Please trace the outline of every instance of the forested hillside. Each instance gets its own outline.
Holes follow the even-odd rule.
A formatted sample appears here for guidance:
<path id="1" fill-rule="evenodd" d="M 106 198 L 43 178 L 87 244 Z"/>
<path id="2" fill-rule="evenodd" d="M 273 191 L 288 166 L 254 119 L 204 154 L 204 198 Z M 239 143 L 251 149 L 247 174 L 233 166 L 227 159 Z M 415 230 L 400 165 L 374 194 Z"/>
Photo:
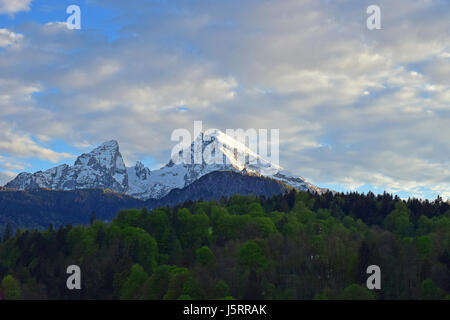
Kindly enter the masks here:
<path id="1" fill-rule="evenodd" d="M 26 191 L 20 191 L 8 189 L 0 190 L 0 234 L 2 234 L 6 225 L 10 224 L 13 229 L 23 228 L 30 229 L 34 228 L 44 230 L 51 224 L 56 227 L 63 226 L 67 224 L 88 224 L 90 215 L 94 211 L 99 220 L 110 221 L 114 218 L 119 210 L 133 208 L 140 208 L 144 207 L 144 202 L 140 200 L 124 195 L 107 190 L 89 190 L 57 191 L 41 189 Z"/>
<path id="2" fill-rule="evenodd" d="M 51 223 L 55 228 L 69 224 L 76 225 L 88 224 L 91 213 L 95 212 L 97 219 L 104 221 L 111 221 L 121 209 L 144 208 L 152 209 L 163 206 L 174 206 L 189 200 L 218 200 L 224 197 L 228 198 L 234 195 L 254 195 L 267 197 L 283 193 L 292 188 L 281 182 L 269 178 L 227 171 L 217 171 L 205 175 L 186 187 L 181 189 L 176 188 L 160 199 L 151 199 L 144 201 L 119 193 L 110 190 L 92 189 L 71 190 L 71 191 L 39 189 L 20 191 L 12 189 L 0 189 L 0 237 L 8 223 L 15 230 L 20 228 L 45 230 Z"/>
<path id="3" fill-rule="evenodd" d="M 51 228 L 44 232 L 21 230 L 14 235 L 7 231 L 0 247 L 0 264 L 1 296 L 7 299 L 266 299 L 449 299 L 450 290 L 450 206 L 439 199 L 434 202 L 412 200 L 405 202 L 386 194 L 380 196 L 355 194 L 319 195 L 293 191 L 269 199 L 250 196 L 235 196 L 227 200 L 204 202 L 187 202 L 178 207 L 121 211 L 110 224 L 93 220 L 89 227 L 67 226 L 55 230 Z M 81 266 L 82 290 L 71 290 L 66 289 L 66 267 L 73 264 Z M 370 291 L 366 287 L 366 267 L 377 264 L 381 269 L 381 290 Z"/>

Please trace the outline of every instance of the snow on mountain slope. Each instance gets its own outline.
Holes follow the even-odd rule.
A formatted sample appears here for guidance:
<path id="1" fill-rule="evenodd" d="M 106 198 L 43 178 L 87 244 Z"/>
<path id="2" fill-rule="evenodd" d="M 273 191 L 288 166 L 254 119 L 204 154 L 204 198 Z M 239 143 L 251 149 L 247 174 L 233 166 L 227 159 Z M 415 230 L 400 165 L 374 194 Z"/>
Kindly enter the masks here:
<path id="1" fill-rule="evenodd" d="M 40 188 L 45 188 L 57 190 L 94 189 L 94 188 L 111 189 L 118 192 L 126 192 L 128 189 L 128 179 L 125 165 L 119 150 L 119 144 L 115 141 L 108 141 L 90 152 L 82 155 L 78 157 L 73 166 L 69 166 L 65 164 L 45 171 L 40 171 L 33 174 L 27 173 L 21 173 L 13 180 L 6 185 L 6 187 L 22 190 Z"/>
<path id="2" fill-rule="evenodd" d="M 147 199 L 152 197 L 152 195 L 149 187 L 150 183 L 151 183 L 149 179 L 151 175 L 151 171 L 140 162 L 138 161 L 134 167 L 127 168 L 128 182 L 129 187 L 126 193 L 134 197 L 141 199 Z"/>
<path id="3" fill-rule="evenodd" d="M 130 184 L 130 188 L 127 192 L 128 195 L 138 197 L 144 196 L 158 199 L 166 195 L 174 188 L 184 188 L 201 177 L 209 173 L 216 171 L 230 171 L 251 173 L 256 175 L 267 176 L 283 182 L 300 190 L 308 190 L 321 193 L 323 191 L 309 183 L 300 177 L 296 177 L 277 165 L 269 162 L 258 155 L 243 144 L 222 132 L 216 129 L 214 132 L 206 135 L 201 133 L 189 147 L 183 150 L 183 154 L 187 153 L 185 161 L 180 163 L 175 163 L 173 159 L 165 166 L 157 170 L 152 171 L 150 175 L 146 176 L 144 180 L 129 177 L 129 181 L 139 181 L 139 183 Z M 202 161 L 195 164 L 196 157 Z M 250 157 L 253 157 L 254 161 L 249 161 Z M 274 173 L 271 175 L 267 173 Z"/>
<path id="4" fill-rule="evenodd" d="M 208 173 L 219 171 L 231 171 L 254 175 L 267 176 L 285 183 L 300 190 L 308 190 L 321 193 L 323 190 L 312 185 L 300 177 L 296 177 L 277 165 L 264 159 L 235 139 L 216 129 L 215 131 L 206 135 L 202 132 L 190 146 L 182 151 L 179 155 L 185 155 L 185 162 L 180 162 L 173 158 L 162 168 L 151 171 L 138 161 L 135 166 L 127 168 L 120 153 L 118 143 L 114 140 L 106 142 L 88 153 L 78 157 L 73 166 L 63 165 L 44 171 L 40 171 L 33 174 L 23 172 L 5 186 L 22 190 L 40 188 L 46 188 L 56 190 L 95 189 L 109 189 L 145 200 L 151 198 L 159 199 L 166 195 L 175 188 L 184 188 Z"/>

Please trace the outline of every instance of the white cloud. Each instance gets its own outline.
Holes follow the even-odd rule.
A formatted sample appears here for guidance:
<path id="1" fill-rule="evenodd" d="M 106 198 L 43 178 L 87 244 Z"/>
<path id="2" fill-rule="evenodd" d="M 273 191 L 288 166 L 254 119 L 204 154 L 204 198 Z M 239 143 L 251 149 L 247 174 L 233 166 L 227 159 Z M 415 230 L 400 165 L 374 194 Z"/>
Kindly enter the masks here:
<path id="1" fill-rule="evenodd" d="M 26 167 L 24 165 L 20 164 L 10 163 L 9 162 L 1 164 L 1 166 L 7 169 L 12 170 L 24 170 Z"/>
<path id="2" fill-rule="evenodd" d="M 9 79 L 2 79 L 0 76 L 0 116 L 10 114 L 18 113 L 23 112 L 24 108 L 31 103 L 32 99 L 32 94 L 40 91 L 40 87 L 36 84 L 26 83 L 19 80 Z"/>
<path id="3" fill-rule="evenodd" d="M 151 7 L 142 7 L 144 19 L 136 18 L 119 31 L 120 39 L 114 42 L 97 32 L 69 32 L 62 23 L 21 26 L 27 45 L 0 52 L 0 119 L 16 130 L 44 142 L 59 138 L 74 146 L 86 147 L 112 138 L 118 139 L 129 163 L 149 154 L 162 164 L 167 160 L 171 146 L 170 132 L 177 127 L 192 128 L 193 120 L 203 120 L 205 126 L 221 128 L 279 128 L 281 143 L 280 161 L 283 166 L 318 183 L 339 182 L 353 189 L 368 184 L 417 193 L 421 187 L 447 192 L 450 145 L 449 109 L 450 95 L 448 48 L 450 41 L 450 12 L 445 1 L 380 0 L 383 30 L 371 33 L 365 26 L 366 1 L 288 0 L 284 1 L 230 0 L 212 4 L 201 2 L 177 2 L 178 10 L 169 10 L 163 15 L 155 14 Z M 96 3 L 126 11 L 126 18 L 139 6 L 140 1 L 97 1 Z M 8 145 L 8 151 L 24 157 L 25 150 Z M 54 160 L 64 158 L 48 152 L 33 152 Z"/>
<path id="4" fill-rule="evenodd" d="M 13 15 L 21 11 L 29 11 L 32 0 L 0 0 L 0 14 L 4 14 Z"/>
<path id="5" fill-rule="evenodd" d="M 17 162 L 14 158 L 8 157 L 0 156 L 0 169 L 15 170 L 23 170 L 28 167 L 31 165 L 21 162 Z"/>
<path id="6" fill-rule="evenodd" d="M 28 136 L 24 135 L 20 135 L 13 133 L 11 129 L 8 128 L 6 123 L 1 123 L 2 130 L 0 133 L 0 152 L 6 154 L 13 155 L 17 157 L 38 157 L 39 159 L 48 160 L 55 163 L 65 158 L 72 158 L 73 156 L 67 153 L 59 153 L 47 148 L 38 145 Z M 4 164 L 1 165 L 6 167 Z"/>
<path id="7" fill-rule="evenodd" d="M 15 33 L 7 29 L 3 28 L 1 29 L 0 30 L 0 48 L 2 47 L 6 47 L 11 45 L 15 45 L 19 44 L 22 40 L 23 39 L 23 35 Z"/>
<path id="8" fill-rule="evenodd" d="M 441 195 L 441 197 L 443 198 L 444 202 L 445 200 L 450 201 L 450 191 L 446 192 L 443 192 Z"/>

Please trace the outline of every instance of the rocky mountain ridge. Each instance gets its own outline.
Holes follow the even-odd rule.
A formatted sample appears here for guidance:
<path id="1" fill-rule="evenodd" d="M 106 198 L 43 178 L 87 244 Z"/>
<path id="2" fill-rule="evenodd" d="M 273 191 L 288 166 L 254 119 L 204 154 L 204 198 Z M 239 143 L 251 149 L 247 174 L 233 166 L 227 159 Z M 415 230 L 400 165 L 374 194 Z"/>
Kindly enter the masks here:
<path id="1" fill-rule="evenodd" d="M 212 133 L 207 134 L 201 133 L 189 147 L 182 150 L 181 154 L 186 155 L 184 162 L 178 162 L 172 159 L 164 167 L 152 171 L 138 161 L 134 167 L 126 167 L 120 151 L 118 141 L 112 140 L 104 143 L 90 152 L 80 155 L 72 166 L 65 164 L 43 171 L 39 171 L 35 173 L 21 173 L 4 187 L 20 190 L 31 190 L 40 188 L 54 190 L 109 189 L 141 200 L 160 199 L 166 195 L 172 190 L 185 188 L 203 176 L 213 172 L 222 171 L 231 171 L 239 173 L 272 178 L 299 190 L 321 193 L 326 191 L 313 185 L 302 178 L 291 174 L 277 165 L 261 157 L 241 143 L 217 129 Z M 201 152 L 201 161 L 194 161 L 197 152 Z M 249 157 L 253 157 L 253 162 L 248 161 Z M 266 173 L 273 172 L 272 176 Z"/>

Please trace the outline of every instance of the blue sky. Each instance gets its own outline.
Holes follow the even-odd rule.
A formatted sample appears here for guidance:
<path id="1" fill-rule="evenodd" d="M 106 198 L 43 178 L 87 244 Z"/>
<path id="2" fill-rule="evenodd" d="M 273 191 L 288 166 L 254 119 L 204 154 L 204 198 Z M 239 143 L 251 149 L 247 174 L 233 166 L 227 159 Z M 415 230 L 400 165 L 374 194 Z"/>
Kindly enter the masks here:
<path id="1" fill-rule="evenodd" d="M 450 3 L 445 0 L 409 0 L 387 1 L 344 0 L 340 1 L 317 0 L 179 1 L 120 0 L 0 0 L 0 165 L 0 186 L 20 172 L 43 170 L 61 163 L 73 163 L 77 156 L 110 139 L 118 140 L 127 165 L 140 160 L 153 169 L 167 162 L 173 142 L 169 141 L 171 132 L 178 127 L 192 130 L 194 120 L 202 120 L 205 127 L 222 129 L 233 128 L 280 129 L 280 161 L 282 166 L 320 186 L 332 188 L 339 191 L 382 192 L 386 190 L 404 197 L 413 196 L 433 199 L 439 194 L 450 198 L 450 16 Z M 66 8 L 72 4 L 80 5 L 82 30 L 68 30 L 64 23 L 67 19 Z M 381 7 L 382 30 L 368 30 L 366 8 L 375 2 Z"/>
<path id="2" fill-rule="evenodd" d="M 32 21 L 41 24 L 45 24 L 49 22 L 60 21 L 66 21 L 69 15 L 66 12 L 67 7 L 73 4 L 77 5 L 81 8 L 90 8 L 87 10 L 82 10 L 82 27 L 88 29 L 99 30 L 103 33 L 107 34 L 112 40 L 117 37 L 116 32 L 120 26 L 113 20 L 119 16 L 119 12 L 116 10 L 99 6 L 91 1 L 79 0 L 81 1 L 57 0 L 52 1 L 30 1 L 29 10 L 25 11 L 19 11 L 13 15 L 9 14 L 4 14 L 0 16 L 0 25 L 4 28 L 14 28 L 18 25 Z"/>

